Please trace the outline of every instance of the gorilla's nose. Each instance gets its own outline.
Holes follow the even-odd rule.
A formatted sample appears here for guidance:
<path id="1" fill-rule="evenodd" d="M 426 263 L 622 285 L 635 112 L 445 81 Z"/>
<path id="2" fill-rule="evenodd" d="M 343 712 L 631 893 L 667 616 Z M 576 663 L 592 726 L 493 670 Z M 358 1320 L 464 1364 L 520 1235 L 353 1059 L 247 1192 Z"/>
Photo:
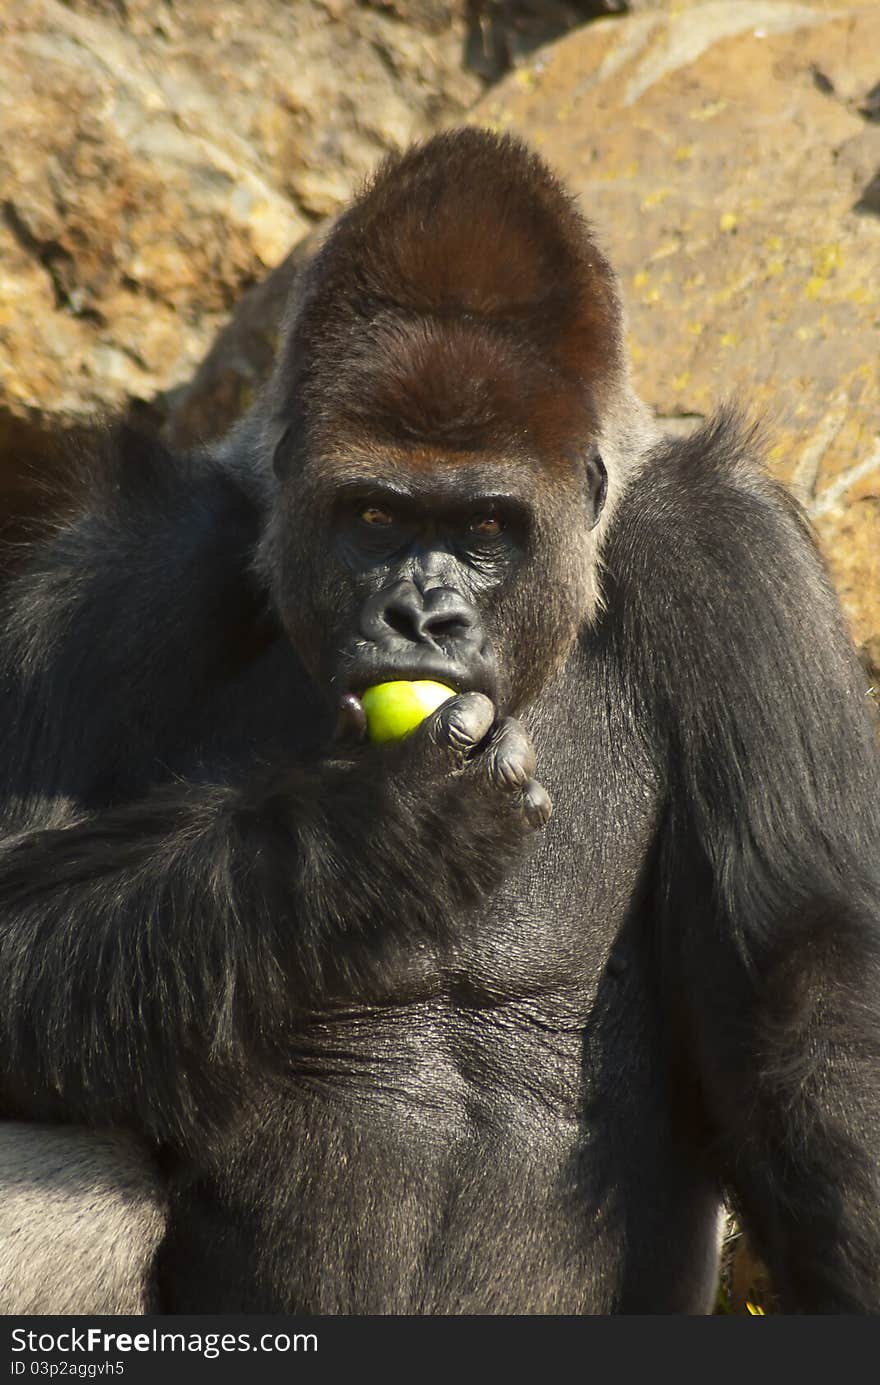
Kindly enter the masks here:
<path id="1" fill-rule="evenodd" d="M 436 646 L 461 643 L 480 643 L 482 639 L 481 623 L 477 612 L 460 594 L 447 587 L 428 588 L 423 594 L 412 581 L 403 580 L 368 599 L 364 607 L 361 622 L 362 633 L 372 641 L 386 641 L 394 635 L 413 643 Z"/>

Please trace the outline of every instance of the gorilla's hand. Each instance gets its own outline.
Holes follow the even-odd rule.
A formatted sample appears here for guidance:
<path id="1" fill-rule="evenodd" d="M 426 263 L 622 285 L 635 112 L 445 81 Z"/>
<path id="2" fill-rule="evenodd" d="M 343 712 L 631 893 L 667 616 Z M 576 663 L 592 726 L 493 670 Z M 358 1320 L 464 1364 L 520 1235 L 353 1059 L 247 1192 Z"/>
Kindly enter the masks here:
<path id="1" fill-rule="evenodd" d="M 398 900 L 392 916 L 411 928 L 418 919 L 433 938 L 444 919 L 487 898 L 520 862 L 526 841 L 548 822 L 552 809 L 549 794 L 535 778 L 535 752 L 524 726 L 513 718 L 499 717 L 490 697 L 469 691 L 449 699 L 403 740 L 367 745 L 366 724 L 359 700 L 351 693 L 341 698 L 336 741 L 341 750 L 347 742 L 354 753 L 341 761 L 325 762 L 321 796 L 323 821 L 332 824 L 336 853 L 340 842 L 348 845 L 348 870 L 335 884 L 347 896 L 339 905 L 340 915 L 352 920 L 365 907 L 373 916 L 379 898 L 387 914 L 389 900 Z M 331 882 L 322 880 L 322 898 L 326 898 Z"/>
<path id="2" fill-rule="evenodd" d="M 472 787 L 498 809 L 517 814 L 528 827 L 537 829 L 545 825 L 553 810 L 547 790 L 533 777 L 536 765 L 534 748 L 523 725 L 513 718 L 496 719 L 496 710 L 490 699 L 483 694 L 470 692 L 452 698 L 431 715 L 398 749 L 404 762 L 400 767 L 401 773 L 432 781 L 434 787 L 447 778 L 458 782 L 458 794 Z"/>

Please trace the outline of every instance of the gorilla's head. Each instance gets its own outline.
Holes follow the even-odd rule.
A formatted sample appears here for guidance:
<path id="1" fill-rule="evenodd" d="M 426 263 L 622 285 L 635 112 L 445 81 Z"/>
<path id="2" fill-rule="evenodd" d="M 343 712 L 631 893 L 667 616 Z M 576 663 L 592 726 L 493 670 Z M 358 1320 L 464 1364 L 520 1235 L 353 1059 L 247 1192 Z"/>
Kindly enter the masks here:
<path id="1" fill-rule="evenodd" d="M 285 627 L 318 686 L 340 694 L 393 678 L 432 677 L 459 690 L 484 690 L 507 713 L 526 702 L 558 666 L 597 604 L 597 527 L 606 499 L 606 432 L 628 390 L 615 279 L 572 201 L 542 162 L 517 141 L 473 130 L 448 133 L 383 164 L 372 183 L 335 226 L 300 288 L 269 395 L 276 483 L 274 511 L 261 556 Z"/>

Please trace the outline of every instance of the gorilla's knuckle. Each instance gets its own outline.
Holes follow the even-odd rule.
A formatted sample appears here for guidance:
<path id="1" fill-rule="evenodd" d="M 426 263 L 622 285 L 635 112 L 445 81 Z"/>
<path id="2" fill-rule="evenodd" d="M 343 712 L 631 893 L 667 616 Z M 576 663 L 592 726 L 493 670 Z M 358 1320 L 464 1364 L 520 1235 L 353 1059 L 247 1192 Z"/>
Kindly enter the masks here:
<path id="1" fill-rule="evenodd" d="M 499 788 L 512 791 L 522 787 L 528 779 L 529 769 L 525 757 L 514 748 L 490 751 L 490 774 L 493 781 Z"/>
<path id="2" fill-rule="evenodd" d="M 491 726 L 494 710 L 491 700 L 480 694 L 464 694 L 455 699 L 440 713 L 440 721 L 448 744 L 452 750 L 461 755 L 469 753 L 484 737 Z"/>
<path id="3" fill-rule="evenodd" d="M 467 719 L 461 714 L 451 713 L 442 724 L 443 735 L 442 739 L 447 748 L 459 756 L 464 756 L 474 747 L 476 740 L 473 727 L 469 725 Z"/>
<path id="4" fill-rule="evenodd" d="M 527 733 L 521 723 L 511 718 L 505 718 L 496 730 L 487 754 L 490 778 L 498 788 L 509 791 L 520 790 L 535 772 L 535 752 Z"/>
<path id="5" fill-rule="evenodd" d="M 545 788 L 538 781 L 531 780 L 526 785 L 523 792 L 522 804 L 524 814 L 530 826 L 540 828 L 546 825 L 552 815 L 553 808 L 551 799 Z"/>

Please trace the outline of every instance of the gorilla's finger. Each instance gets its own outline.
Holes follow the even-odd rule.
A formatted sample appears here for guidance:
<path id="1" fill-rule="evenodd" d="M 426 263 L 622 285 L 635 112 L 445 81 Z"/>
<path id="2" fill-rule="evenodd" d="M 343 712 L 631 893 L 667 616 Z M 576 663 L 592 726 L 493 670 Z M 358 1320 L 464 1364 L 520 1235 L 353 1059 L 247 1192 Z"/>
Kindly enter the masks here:
<path id="1" fill-rule="evenodd" d="M 521 723 L 512 718 L 506 718 L 496 729 L 490 740 L 485 752 L 490 781 L 495 787 L 512 791 L 522 788 L 531 778 L 536 768 L 535 752 L 526 730 Z"/>
<path id="2" fill-rule="evenodd" d="M 359 743 L 365 739 L 367 731 L 367 721 L 365 711 L 359 698 L 354 693 L 346 693 L 340 698 L 337 709 L 337 719 L 333 739 L 338 743 Z"/>
<path id="3" fill-rule="evenodd" d="M 552 802 L 545 788 L 537 780 L 530 780 L 526 783 L 522 796 L 522 810 L 527 821 L 531 827 L 538 829 L 544 827 L 552 815 Z"/>
<path id="4" fill-rule="evenodd" d="M 424 740 L 447 766 L 460 765 L 490 732 L 495 718 L 495 707 L 491 700 L 482 693 L 470 692 L 458 695 L 441 706 L 424 724 Z"/>

